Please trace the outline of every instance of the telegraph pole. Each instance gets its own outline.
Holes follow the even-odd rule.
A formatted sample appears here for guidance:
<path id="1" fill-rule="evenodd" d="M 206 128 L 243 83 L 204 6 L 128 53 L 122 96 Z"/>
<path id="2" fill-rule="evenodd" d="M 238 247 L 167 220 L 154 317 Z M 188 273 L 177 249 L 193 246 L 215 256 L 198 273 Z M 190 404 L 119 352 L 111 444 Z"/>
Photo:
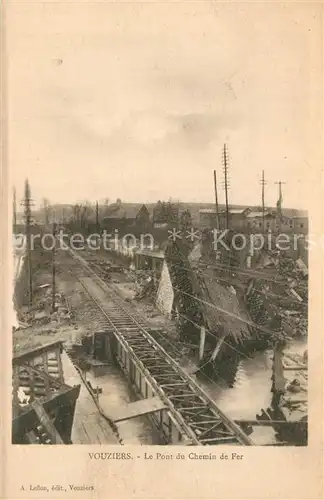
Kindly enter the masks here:
<path id="1" fill-rule="evenodd" d="M 56 309 L 56 248 L 55 250 L 56 242 L 56 225 L 54 213 L 53 214 L 53 218 L 52 231 L 53 239 L 52 260 L 52 312 L 54 313 Z"/>
<path id="2" fill-rule="evenodd" d="M 267 182 L 266 181 L 264 175 L 264 170 L 262 170 L 261 186 L 262 188 L 262 222 L 263 234 L 265 231 L 265 186 Z"/>
<path id="3" fill-rule="evenodd" d="M 96 203 L 96 226 L 97 232 L 100 232 L 99 215 L 99 205 L 97 200 Z"/>
<path id="4" fill-rule="evenodd" d="M 220 229 L 219 212 L 218 198 L 217 189 L 217 185 L 216 170 L 214 170 L 214 181 L 215 199 L 216 217 L 216 229 Z"/>
<path id="5" fill-rule="evenodd" d="M 229 227 L 229 217 L 228 196 L 228 153 L 227 149 L 226 144 L 224 144 L 223 153 L 223 162 L 224 182 L 225 197 L 226 211 L 226 229 L 230 228 Z"/>
<path id="6" fill-rule="evenodd" d="M 49 203 L 47 199 L 45 198 L 44 197 L 42 201 L 44 213 L 44 219 L 45 227 L 48 226 L 49 222 Z"/>
<path id="7" fill-rule="evenodd" d="M 277 182 L 274 184 L 278 184 L 279 188 L 279 197 L 277 203 L 278 224 L 279 229 L 279 233 L 281 233 L 282 219 L 282 200 L 283 202 L 282 193 L 282 185 L 286 183 L 281 180 Z"/>
<path id="8" fill-rule="evenodd" d="M 28 179 L 25 180 L 24 200 L 20 204 L 24 206 L 25 224 L 26 239 L 27 251 L 27 262 L 28 266 L 29 286 L 29 305 L 31 308 L 33 301 L 33 291 L 32 274 L 31 239 L 31 208 L 33 201 L 31 198 L 31 194 L 30 187 Z"/>

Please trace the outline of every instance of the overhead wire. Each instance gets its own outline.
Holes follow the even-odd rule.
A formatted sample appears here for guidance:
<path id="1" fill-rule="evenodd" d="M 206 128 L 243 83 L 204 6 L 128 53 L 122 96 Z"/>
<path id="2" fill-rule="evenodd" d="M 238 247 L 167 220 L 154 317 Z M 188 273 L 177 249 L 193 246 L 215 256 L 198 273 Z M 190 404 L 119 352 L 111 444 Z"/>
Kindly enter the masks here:
<path id="1" fill-rule="evenodd" d="M 231 264 L 230 269 L 233 273 L 237 273 L 268 281 L 270 281 L 278 283 L 282 283 L 284 280 L 283 278 L 275 279 L 265 273 L 262 273 L 253 269 L 245 269 L 238 266 L 234 266 L 232 265 Z M 202 262 L 209 266 L 209 267 L 221 270 L 228 270 L 229 268 L 227 264 L 217 263 L 212 264 L 206 261 L 202 260 Z"/>
<path id="2" fill-rule="evenodd" d="M 211 303 L 182 290 L 180 288 L 173 286 L 173 290 L 174 289 L 185 295 L 190 297 L 197 301 L 202 303 L 230 317 L 234 318 L 239 321 L 240 321 L 245 324 L 270 335 L 272 335 L 276 333 L 274 332 L 269 329 L 255 323 L 249 320 L 244 319 L 237 315 L 224 309 L 217 306 Z"/>
<path id="3" fill-rule="evenodd" d="M 215 338 L 219 341 L 222 338 L 224 338 L 223 343 L 239 354 L 247 359 L 252 360 L 254 359 L 252 358 L 233 346 L 227 342 L 225 341 L 224 337 L 223 337 L 219 337 L 212 332 L 208 329 L 206 327 L 206 332 L 211 336 Z M 173 311 L 183 317 L 190 322 L 195 326 L 200 329 L 202 325 L 199 325 L 190 318 L 187 316 L 181 313 L 175 309 L 172 309 Z"/>
<path id="4" fill-rule="evenodd" d="M 259 294 L 261 294 L 267 296 L 267 295 L 271 296 L 285 300 L 290 299 L 291 302 L 296 303 L 304 307 L 307 307 L 307 304 L 302 303 L 296 299 L 290 298 L 292 297 L 276 294 L 272 292 L 266 292 L 259 290 L 254 290 Z M 205 276 L 210 280 L 216 279 L 217 281 L 221 281 L 228 284 L 228 279 L 217 276 L 214 278 L 210 276 L 205 272 L 203 272 L 201 268 L 198 268 L 200 273 Z M 182 268 L 180 269 L 185 269 L 192 272 L 195 272 L 195 269 L 193 268 L 181 266 L 174 264 L 172 264 L 172 266 Z M 174 259 L 169 259 L 172 260 Z"/>
<path id="5" fill-rule="evenodd" d="M 232 350 L 237 352 L 239 355 L 244 357 L 249 360 L 253 361 L 253 358 L 252 358 L 228 343 L 223 337 L 223 343 L 229 346 Z M 175 351 L 179 353 L 182 357 L 183 355 L 176 345 L 168 338 L 160 332 L 159 333 L 163 338 Z M 222 390 L 225 389 L 221 385 L 211 378 L 204 372 L 204 378 L 210 381 L 212 385 L 214 385 Z M 187 316 L 180 313 L 172 307 L 173 311 L 186 319 L 197 327 L 200 327 L 196 323 Z M 203 365 L 199 366 L 197 371 L 201 370 L 210 362 L 209 358 Z M 220 338 L 210 331 L 211 330 L 206 329 L 207 333 L 219 340 Z M 223 381 L 228 387 L 228 382 L 224 378 L 217 374 L 217 378 Z M 256 420 L 257 425 L 261 426 L 262 424 Z M 186 355 L 185 357 L 190 361 L 190 359 Z"/>
<path id="6" fill-rule="evenodd" d="M 172 341 L 160 332 L 159 333 L 167 343 L 171 345 L 172 348 L 176 351 L 182 356 L 183 355 L 176 345 L 172 343 Z M 214 385 L 223 390 L 224 388 L 213 379 L 208 376 L 204 371 L 203 373 L 204 378 L 210 381 L 212 385 Z M 243 356 L 247 359 L 253 361 L 253 358 L 250 357 L 239 351 L 229 344 L 223 339 L 223 343 L 227 344 L 231 348 L 239 354 Z M 204 364 L 199 366 L 197 371 L 201 371 L 210 361 L 209 358 Z M 176 312 L 187 319 L 195 325 L 199 326 L 191 320 L 191 319 L 184 315 L 179 313 L 174 309 L 172 308 L 173 311 Z M 217 378 L 221 380 L 228 386 L 228 382 L 224 378 L 217 374 Z M 213 336 L 217 338 L 213 333 L 206 329 L 206 332 Z M 261 424 L 257 419 L 256 421 L 257 425 L 262 426 L 262 422 Z M 183 356 L 190 361 L 192 360 L 187 356 Z"/>

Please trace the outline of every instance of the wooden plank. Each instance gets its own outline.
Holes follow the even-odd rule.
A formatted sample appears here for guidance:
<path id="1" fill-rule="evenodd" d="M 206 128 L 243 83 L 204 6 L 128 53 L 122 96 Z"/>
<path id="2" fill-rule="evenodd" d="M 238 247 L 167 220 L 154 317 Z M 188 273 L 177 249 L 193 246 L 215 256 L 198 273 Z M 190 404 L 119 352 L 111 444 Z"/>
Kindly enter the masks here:
<path id="1" fill-rule="evenodd" d="M 289 366 L 283 365 L 283 369 L 284 371 L 288 370 L 293 371 L 307 371 L 308 369 L 307 367 L 303 366 Z"/>
<path id="2" fill-rule="evenodd" d="M 33 429 L 37 422 L 37 417 L 34 409 L 31 404 L 23 409 L 21 414 L 17 417 L 12 420 L 12 434 L 13 438 L 24 436 L 28 432 Z M 55 393 L 47 400 L 43 402 L 44 410 L 49 412 L 58 408 L 59 407 L 70 406 L 72 401 L 76 400 L 78 398 L 80 390 L 80 385 L 74 387 L 67 390 L 64 388 L 59 391 Z"/>
<path id="3" fill-rule="evenodd" d="M 224 343 L 224 337 L 221 337 L 217 343 L 217 344 L 211 356 L 210 361 L 211 362 L 215 361 L 215 359 L 221 348 L 223 343 Z"/>
<path id="4" fill-rule="evenodd" d="M 55 427 L 53 423 L 50 419 L 43 406 L 38 400 L 35 400 L 31 405 L 37 415 L 38 418 L 41 423 L 45 429 L 51 439 L 53 444 L 64 444 L 63 440 L 62 439 Z"/>
<path id="5" fill-rule="evenodd" d="M 53 377 L 44 371 L 40 370 L 37 368 L 33 366 L 26 364 L 24 364 L 20 365 L 29 371 L 29 372 L 33 372 L 38 375 L 45 380 L 52 386 L 53 386 L 58 389 L 64 388 L 66 389 L 70 389 L 70 385 L 69 387 L 66 383 L 63 383 L 58 379 L 53 378 Z"/>
<path id="6" fill-rule="evenodd" d="M 118 439 L 107 420 L 101 416 L 87 388 L 82 384 L 81 386 L 80 395 L 76 403 L 75 415 L 72 430 L 71 437 L 73 444 L 118 444 Z"/>
<path id="7" fill-rule="evenodd" d="M 242 424 L 254 426 L 265 426 L 270 427 L 273 425 L 279 425 L 277 424 L 284 425 L 291 425 L 291 422 L 290 422 L 286 420 L 265 420 L 259 419 L 261 420 L 243 420 L 235 421 L 238 425 L 242 425 Z M 307 424 L 307 421 L 305 421 L 305 424 Z"/>
<path id="8" fill-rule="evenodd" d="M 207 420 L 199 421 L 197 424 L 197 425 L 202 426 L 206 424 L 214 424 L 219 422 L 221 423 L 223 422 L 215 417 L 215 419 L 211 420 Z"/>
<path id="9" fill-rule="evenodd" d="M 100 415 L 97 407 L 89 391 L 77 370 L 64 350 L 61 356 L 64 373 L 64 378 L 69 385 L 81 384 L 80 393 L 76 403 L 74 419 L 72 427 L 71 439 L 74 444 L 118 444 L 118 439 L 110 425 L 104 417 Z M 90 379 L 97 382 L 96 378 Z"/>
<path id="10" fill-rule="evenodd" d="M 32 359 L 40 355 L 45 352 L 47 352 L 56 348 L 60 348 L 61 349 L 63 344 L 62 341 L 55 341 L 36 348 L 31 349 L 27 350 L 20 354 L 13 357 L 12 362 L 14 364 L 20 364 L 25 362 L 29 359 Z"/>
<path id="11" fill-rule="evenodd" d="M 45 378 L 44 376 L 39 374 L 44 382 L 45 386 L 46 394 L 49 394 L 50 388 L 51 390 L 51 386 L 50 379 L 49 381 L 50 375 L 48 369 L 48 361 L 47 352 L 43 352 L 42 354 L 43 362 L 43 367 L 39 370 L 39 368 L 37 369 L 41 372 L 43 372 L 47 375 L 46 376 Z M 32 361 L 32 365 L 34 369 L 34 359 L 30 361 Z M 35 371 L 33 374 L 33 380 L 35 380 Z"/>
<path id="12" fill-rule="evenodd" d="M 199 361 L 202 361 L 203 358 L 205 345 L 206 331 L 204 326 L 201 326 L 200 333 L 200 337 L 199 354 Z"/>
<path id="13" fill-rule="evenodd" d="M 238 439 L 234 436 L 222 436 L 224 437 L 219 437 L 207 439 L 202 439 L 201 442 L 204 443 L 206 442 L 211 443 L 215 443 L 236 442 L 237 440 Z"/>
<path id="14" fill-rule="evenodd" d="M 192 393 L 182 393 L 184 394 L 180 394 L 168 395 L 168 397 L 170 400 L 177 399 L 181 399 L 185 398 L 192 397 Z"/>
<path id="15" fill-rule="evenodd" d="M 199 405 L 195 406 L 183 407 L 178 408 L 179 413 L 180 412 L 185 411 L 191 412 L 193 410 L 199 409 L 204 410 L 208 410 L 208 406 L 207 405 L 202 403 L 202 404 L 198 406 Z"/>
<path id="16" fill-rule="evenodd" d="M 160 384 L 161 389 L 162 388 L 169 387 L 174 387 L 178 386 L 185 387 L 188 385 L 186 382 L 178 382 L 176 383 L 172 383 Z"/>
<path id="17" fill-rule="evenodd" d="M 58 367 L 59 379 L 61 383 L 64 383 L 64 377 L 62 363 L 61 355 L 61 351 L 62 350 L 58 349 L 56 350 Z M 48 363 L 48 358 L 47 361 Z M 47 366 L 48 368 L 48 365 Z"/>
<path id="18" fill-rule="evenodd" d="M 155 369 L 166 368 L 171 368 L 172 366 L 171 364 L 167 363 L 156 364 L 156 359 L 155 357 L 154 363 L 155 363 L 153 367 L 151 367 Z M 171 373 L 175 373 L 173 372 L 175 371 L 171 372 Z M 140 356 L 139 359 L 141 360 Z"/>
<path id="19" fill-rule="evenodd" d="M 129 419 L 134 418 L 166 409 L 168 407 L 157 397 L 141 400 L 131 403 L 124 407 L 119 408 L 112 413 L 110 410 L 109 415 L 114 422 L 118 422 Z"/>
<path id="20" fill-rule="evenodd" d="M 276 392 L 283 393 L 285 390 L 285 380 L 283 372 L 283 367 L 282 363 L 283 355 L 282 351 L 278 349 L 275 349 L 273 355 L 273 374 L 274 378 L 273 383 L 274 389 Z"/>

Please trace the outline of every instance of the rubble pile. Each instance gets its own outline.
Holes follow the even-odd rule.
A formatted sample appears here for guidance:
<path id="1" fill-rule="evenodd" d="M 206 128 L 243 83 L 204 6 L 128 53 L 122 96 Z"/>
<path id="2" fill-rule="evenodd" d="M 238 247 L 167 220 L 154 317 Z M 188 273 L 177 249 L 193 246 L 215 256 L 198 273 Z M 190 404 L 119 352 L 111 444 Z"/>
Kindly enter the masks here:
<path id="1" fill-rule="evenodd" d="M 133 272 L 133 278 L 135 282 L 136 290 L 136 294 L 135 299 L 140 300 L 144 298 L 148 298 L 153 301 L 155 297 L 157 291 L 158 283 L 155 277 L 154 272 L 148 271 L 139 270 Z"/>
<path id="2" fill-rule="evenodd" d="M 273 318 L 277 317 L 278 328 L 275 329 L 280 336 L 292 338 L 297 337 L 306 336 L 308 327 L 307 307 L 308 301 L 308 272 L 307 267 L 301 259 L 295 260 L 282 255 L 278 252 L 272 252 L 271 257 L 271 265 L 275 267 L 282 281 L 264 281 L 261 279 L 255 280 L 251 285 L 247 294 L 247 302 L 250 312 L 253 321 L 261 325 L 266 325 L 270 327 Z M 264 258 L 264 269 L 269 264 Z"/>
<path id="3" fill-rule="evenodd" d="M 104 259 L 99 259 L 96 257 L 87 257 L 87 262 L 93 269 L 103 280 L 115 282 L 119 283 L 118 279 L 116 282 L 116 277 L 113 277 L 113 273 L 121 273 L 126 272 L 122 266 L 114 264 Z"/>
<path id="4" fill-rule="evenodd" d="M 65 295 L 59 292 L 55 293 L 55 311 L 52 310 L 53 305 L 52 286 L 48 284 L 39 286 L 37 292 L 34 297 L 35 304 L 31 308 L 23 307 L 20 312 L 19 317 L 19 327 L 15 330 L 26 328 L 32 324 L 41 325 L 45 325 L 53 322 L 58 323 L 72 318 L 72 313 Z"/>
<path id="5" fill-rule="evenodd" d="M 307 383 L 308 379 L 307 374 L 307 351 L 305 351 L 304 356 L 302 356 L 296 353 L 292 354 L 285 353 L 283 359 L 283 365 L 286 383 L 285 386 L 285 391 L 281 399 L 281 408 L 287 420 L 299 420 L 307 414 L 308 403 L 307 392 Z"/>
<path id="6" fill-rule="evenodd" d="M 282 257 L 278 259 L 277 267 L 281 275 L 291 276 L 291 275 L 295 274 L 295 268 L 294 261 L 291 259 L 286 257 Z"/>
<path id="7" fill-rule="evenodd" d="M 250 293 L 247 299 L 247 302 L 252 320 L 256 323 L 261 324 L 265 324 L 269 318 L 264 307 L 264 303 L 263 298 L 257 291 L 258 290 L 255 290 L 251 293 Z"/>
<path id="8" fill-rule="evenodd" d="M 308 325 L 308 319 L 299 311 L 281 310 L 282 323 L 284 331 L 291 337 L 299 337 L 307 335 Z"/>
<path id="9" fill-rule="evenodd" d="M 300 259 L 296 261 L 287 258 L 283 258 L 279 260 L 281 274 L 287 277 L 288 290 L 287 291 L 290 297 L 290 307 L 280 307 L 279 310 L 282 320 L 284 330 L 289 336 L 294 337 L 306 336 L 308 328 L 308 313 L 307 309 L 308 299 L 308 275 L 307 268 Z"/>

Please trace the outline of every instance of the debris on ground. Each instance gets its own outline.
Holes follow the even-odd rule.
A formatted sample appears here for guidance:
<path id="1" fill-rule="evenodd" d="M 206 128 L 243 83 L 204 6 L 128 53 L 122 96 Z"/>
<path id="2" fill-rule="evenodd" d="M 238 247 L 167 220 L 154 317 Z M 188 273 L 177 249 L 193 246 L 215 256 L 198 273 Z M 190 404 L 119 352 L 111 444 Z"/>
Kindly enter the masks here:
<path id="1" fill-rule="evenodd" d="M 249 306 L 252 318 L 257 323 L 266 325 L 274 314 L 281 318 L 281 324 L 279 330 L 282 336 L 293 338 L 303 337 L 307 336 L 308 322 L 308 270 L 302 259 L 293 260 L 282 253 L 276 250 L 267 252 L 257 269 L 264 269 L 264 273 L 270 266 L 270 262 L 277 270 L 279 279 L 265 280 L 258 278 L 251 280 L 247 289 L 246 299 Z"/>

